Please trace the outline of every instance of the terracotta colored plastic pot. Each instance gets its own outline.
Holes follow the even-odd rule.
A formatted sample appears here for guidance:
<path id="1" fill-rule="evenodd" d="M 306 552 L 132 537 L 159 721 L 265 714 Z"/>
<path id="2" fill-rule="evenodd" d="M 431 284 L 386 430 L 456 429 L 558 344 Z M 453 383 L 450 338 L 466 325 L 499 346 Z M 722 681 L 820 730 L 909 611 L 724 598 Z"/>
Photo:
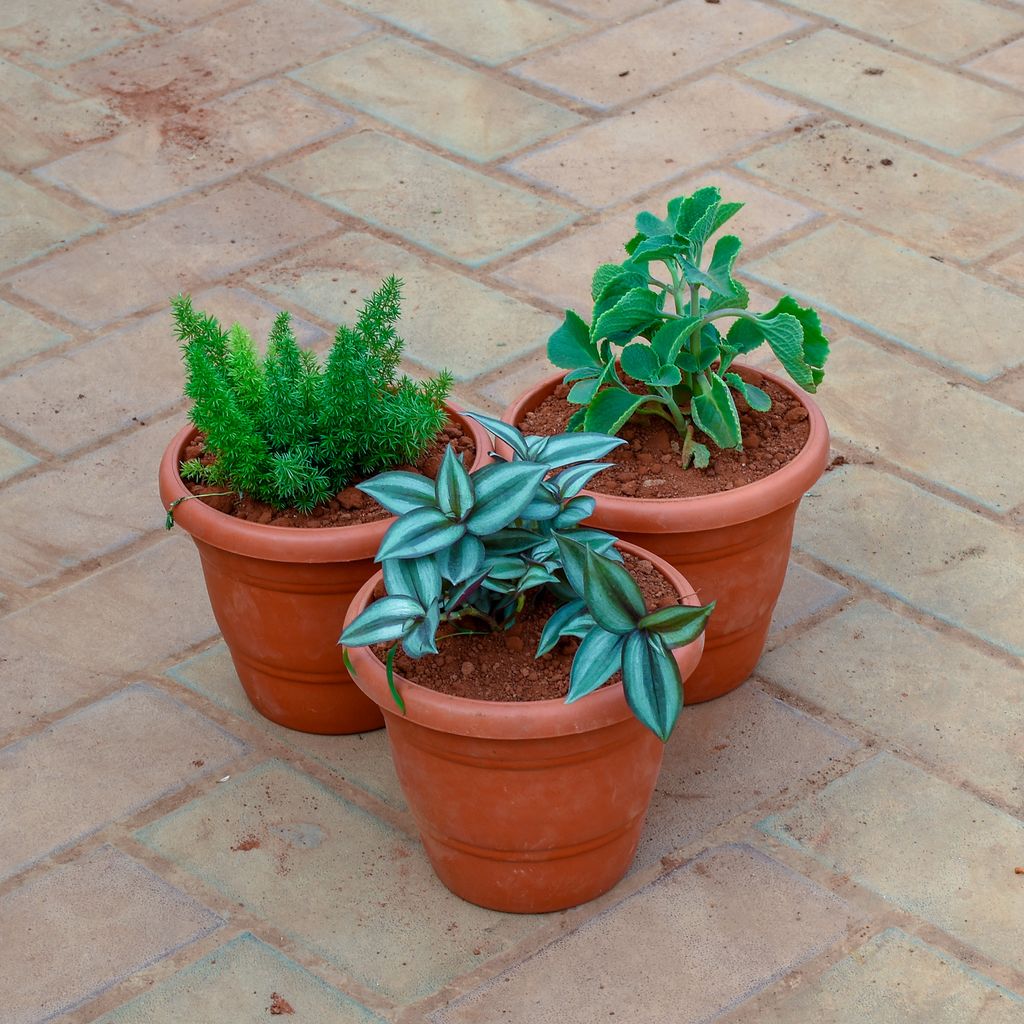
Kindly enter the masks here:
<path id="1" fill-rule="evenodd" d="M 734 367 L 740 372 L 753 372 L 785 389 L 807 409 L 810 434 L 802 451 L 789 463 L 762 480 L 717 494 L 677 499 L 648 499 L 586 492 L 596 499 L 596 509 L 589 523 L 664 557 L 690 580 L 702 602 L 718 602 L 707 627 L 704 658 L 686 686 L 686 703 L 702 702 L 729 693 L 749 677 L 761 655 L 789 561 L 796 510 L 802 497 L 822 475 L 829 457 L 829 433 L 823 415 L 807 395 L 776 374 Z M 502 419 L 516 425 L 558 387 L 564 375 L 561 371 L 542 381 L 509 406 Z"/>
<path id="2" fill-rule="evenodd" d="M 573 704 L 557 700 L 499 702 L 448 696 L 396 675 L 396 684 L 407 708 L 404 716 L 390 694 L 384 665 L 369 648 L 347 648 L 357 684 L 383 711 L 397 774 L 432 865 L 442 882 L 460 897 L 478 905 L 505 912 L 536 913 L 565 909 L 596 898 L 623 878 L 634 856 L 663 755 L 663 743 L 632 716 L 621 683 L 603 688 Z M 621 549 L 651 560 L 683 597 L 693 589 L 670 565 L 631 544 L 622 544 Z M 694 670 L 704 645 L 702 638 L 674 652 L 684 680 Z M 350 605 L 346 625 L 367 606 L 379 576 L 366 583 Z"/>
<path id="3" fill-rule="evenodd" d="M 392 518 L 368 524 L 312 529 L 255 524 L 216 510 L 200 500 L 186 500 L 174 508 L 174 523 L 191 535 L 199 552 L 211 605 L 243 687 L 254 707 L 269 720 L 298 731 L 336 735 L 379 729 L 384 723 L 376 705 L 358 690 L 344 667 L 338 642 L 346 611 L 353 596 L 377 569 L 373 559 Z M 178 474 L 184 451 L 197 432 L 190 424 L 177 433 L 164 453 L 159 472 L 160 493 L 165 507 L 190 493 Z M 477 467 L 489 461 L 490 438 L 478 423 L 448 410 L 475 442 Z"/>

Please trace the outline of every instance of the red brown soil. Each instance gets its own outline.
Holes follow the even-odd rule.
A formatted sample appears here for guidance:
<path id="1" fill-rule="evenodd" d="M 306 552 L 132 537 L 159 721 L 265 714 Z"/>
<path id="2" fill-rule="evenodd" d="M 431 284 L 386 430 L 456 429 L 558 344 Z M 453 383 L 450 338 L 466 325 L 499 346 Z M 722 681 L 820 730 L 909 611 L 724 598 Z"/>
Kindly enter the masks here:
<path id="1" fill-rule="evenodd" d="M 374 522 L 389 517 L 390 513 L 374 500 L 356 488 L 357 479 L 327 503 L 315 508 L 308 514 L 292 509 L 279 510 L 268 504 L 233 492 L 215 497 L 201 498 L 204 502 L 219 511 L 256 523 L 301 528 L 323 528 Z M 452 444 L 466 466 L 472 465 L 476 454 L 473 440 L 456 420 L 442 428 L 441 433 L 416 463 L 397 466 L 392 470 L 417 471 L 432 478 L 436 476 L 448 444 Z M 201 434 L 184 451 L 184 460 L 198 458 L 206 464 L 214 460 L 206 454 Z M 227 486 L 219 487 L 184 480 L 186 487 L 196 496 L 213 491 L 230 491 Z"/>
<path id="2" fill-rule="evenodd" d="M 558 603 L 544 592 L 536 601 L 529 603 L 510 630 L 504 633 L 452 637 L 438 643 L 440 654 L 412 660 L 399 648 L 395 661 L 396 673 L 425 687 L 455 696 L 486 700 L 519 702 L 565 697 L 568 692 L 571 663 L 579 643 L 575 638 L 565 638 L 550 652 L 539 659 L 535 658 L 542 630 Z M 649 561 L 626 554 L 626 563 L 641 589 L 649 610 L 678 603 L 679 597 L 674 588 Z M 376 645 L 373 650 L 383 661 L 389 645 Z M 617 672 L 608 682 L 615 683 L 620 677 Z"/>
<path id="3" fill-rule="evenodd" d="M 766 391 L 772 399 L 772 408 L 764 413 L 752 411 L 740 396 L 735 396 L 740 416 L 744 447 L 742 451 L 717 449 L 699 430 L 694 438 L 708 446 L 712 454 L 707 469 L 682 468 L 680 464 L 680 438 L 671 425 L 657 417 L 635 417 L 618 434 L 629 443 L 615 450 L 606 459 L 615 466 L 596 475 L 586 487 L 596 493 L 646 498 L 684 498 L 730 490 L 769 476 L 797 456 L 810 436 L 806 408 L 783 388 L 744 369 L 748 381 Z M 564 431 L 572 413 L 581 407 L 567 403 L 568 386 L 560 385 L 537 408 L 525 416 L 519 426 L 526 434 L 549 435 Z"/>
<path id="4" fill-rule="evenodd" d="M 271 993 L 271 1000 L 268 1012 L 272 1015 L 278 1015 L 293 1014 L 296 1012 L 289 1002 L 276 992 Z"/>

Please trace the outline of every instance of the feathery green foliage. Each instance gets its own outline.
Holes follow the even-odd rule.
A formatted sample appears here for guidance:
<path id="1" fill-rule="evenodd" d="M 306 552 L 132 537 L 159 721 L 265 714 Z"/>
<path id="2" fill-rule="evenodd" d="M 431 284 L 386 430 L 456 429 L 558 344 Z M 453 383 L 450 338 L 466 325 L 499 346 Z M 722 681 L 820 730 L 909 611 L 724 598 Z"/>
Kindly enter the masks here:
<path id="1" fill-rule="evenodd" d="M 229 486 L 280 509 L 295 507 L 305 512 L 326 501 L 356 479 L 419 458 L 447 421 L 444 404 L 453 382 L 447 370 L 430 380 L 417 382 L 397 372 L 404 343 L 395 328 L 400 316 L 401 282 L 392 276 L 365 302 L 354 327 L 340 325 L 323 367 L 314 354 L 298 346 L 287 311 L 279 314 L 270 333 L 266 355 L 261 359 L 248 332 L 237 323 L 226 332 L 214 317 L 194 309 L 190 297 L 181 295 L 171 301 L 178 337 L 182 343 L 187 377 L 184 393 L 194 402 L 189 419 L 205 435 L 207 452 L 216 458 L 209 466 L 192 459 L 181 467 L 183 477 L 208 484 Z"/>

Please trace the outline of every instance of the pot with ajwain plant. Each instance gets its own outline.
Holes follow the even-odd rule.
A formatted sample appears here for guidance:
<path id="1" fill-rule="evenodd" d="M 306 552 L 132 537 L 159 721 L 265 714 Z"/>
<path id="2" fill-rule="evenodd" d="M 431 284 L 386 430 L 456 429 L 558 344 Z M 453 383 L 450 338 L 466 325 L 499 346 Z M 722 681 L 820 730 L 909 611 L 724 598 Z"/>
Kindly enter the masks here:
<path id="1" fill-rule="evenodd" d="M 447 374 L 420 384 L 396 374 L 402 342 L 393 329 L 399 317 L 400 283 L 392 277 L 367 301 L 354 328 L 339 327 L 325 365 L 296 344 L 287 312 L 276 318 L 265 358 L 260 359 L 248 334 L 237 324 L 225 333 L 214 318 L 195 311 L 185 296 L 174 301 L 174 315 L 184 350 L 191 423 L 176 434 L 163 455 L 158 481 L 170 528 L 174 523 L 191 534 L 199 553 L 213 611 L 246 694 L 257 711 L 278 724 L 308 733 L 341 734 L 380 728 L 384 722 L 376 705 L 354 686 L 336 645 L 337 627 L 354 595 L 376 570 L 373 557 L 393 518 L 373 501 L 340 503 L 338 498 L 358 494 L 350 486 L 386 467 L 435 461 L 442 442 L 457 436 L 473 466 L 487 462 L 487 434 L 445 402 L 452 381 Z"/>
<path id="2" fill-rule="evenodd" d="M 665 219 L 641 212 L 623 263 L 601 265 L 593 275 L 591 323 L 570 310 L 548 343 L 549 360 L 569 373 L 551 375 L 511 404 L 502 418 L 520 428 L 537 432 L 580 429 L 627 435 L 637 471 L 625 484 L 601 480 L 590 523 L 662 556 L 688 578 L 701 598 L 717 602 L 701 664 L 687 686 L 687 700 L 694 703 L 726 694 L 747 679 L 760 657 L 788 564 L 797 505 L 826 468 L 829 449 L 828 425 L 808 394 L 820 384 L 829 348 L 817 314 L 786 295 L 768 313 L 752 313 L 746 288 L 732 277 L 741 242 L 733 235 L 719 237 L 708 261 L 703 254 L 711 238 L 743 205 L 723 202 L 716 187 L 670 201 Z M 766 342 L 791 379 L 735 362 Z M 732 321 L 727 333 L 720 332 L 721 321 Z"/>
<path id="3" fill-rule="evenodd" d="M 350 606 L 341 640 L 356 683 L 383 711 L 398 777 L 434 870 L 449 889 L 475 904 L 508 912 L 536 913 L 563 909 L 591 900 L 609 889 L 627 872 L 636 850 L 667 740 L 681 708 L 683 683 L 699 661 L 710 606 L 700 607 L 687 581 L 664 560 L 580 522 L 593 512 L 593 499 L 578 492 L 606 463 L 597 461 L 622 442 L 600 434 L 578 433 L 515 442 L 513 458 L 469 472 L 449 453 L 435 481 L 410 473 L 388 472 L 359 486 L 399 516 L 380 544 L 381 574 L 365 584 Z M 482 416 L 477 419 L 507 438 L 511 428 Z"/>

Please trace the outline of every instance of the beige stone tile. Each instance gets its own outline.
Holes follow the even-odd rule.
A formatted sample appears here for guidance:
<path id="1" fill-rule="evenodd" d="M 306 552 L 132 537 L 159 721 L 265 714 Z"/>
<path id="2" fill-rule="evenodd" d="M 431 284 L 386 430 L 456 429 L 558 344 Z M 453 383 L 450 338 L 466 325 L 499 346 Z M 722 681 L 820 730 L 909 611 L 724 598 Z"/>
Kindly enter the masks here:
<path id="1" fill-rule="evenodd" d="M 595 918 L 479 990 L 430 1016 L 431 1021 L 473 1024 L 515 1019 L 528 1006 L 530 1024 L 590 1024 L 623 1014 L 623 1007 L 642 1006 L 645 1020 L 690 1024 L 705 1022 L 841 939 L 852 917 L 843 901 L 774 861 L 742 845 L 713 850 Z"/>
<path id="2" fill-rule="evenodd" d="M 433 874 L 418 845 L 304 775 L 272 762 L 222 785 L 136 834 L 141 841 L 264 919 L 269 926 L 298 941 L 374 990 L 404 1001 L 427 994 L 523 938 L 541 923 L 537 917 L 498 914 L 466 903 L 448 892 Z M 234 850 L 248 837 L 260 843 L 249 850 Z M 395 951 L 401 951 L 399 970 Z"/>
<path id="3" fill-rule="evenodd" d="M 1007 257 L 992 265 L 990 269 L 1000 276 L 1020 286 L 1024 286 L 1024 249 Z"/>
<path id="4" fill-rule="evenodd" d="M 801 697 L 838 714 L 929 763 L 939 767 L 1018 810 L 1024 809 L 1024 697 L 1018 672 L 946 635 L 926 628 L 866 601 L 854 606 L 763 657 L 757 673 Z"/>
<path id="5" fill-rule="evenodd" d="M 834 121 L 812 127 L 774 147 L 753 154 L 739 164 L 746 172 L 832 208 L 846 216 L 907 239 L 927 254 L 974 261 L 1006 245 L 1024 232 L 1024 194 L 918 154 L 906 148 L 843 123 Z"/>
<path id="6" fill-rule="evenodd" d="M 828 365 L 828 376 L 835 386 L 824 386 L 816 396 L 834 436 L 881 456 L 946 488 L 1002 513 L 1024 501 L 1024 479 L 1006 471 L 1007 465 L 1024 465 L 1024 415 L 967 387 L 949 382 L 943 375 L 927 371 L 856 338 L 843 337 L 833 346 Z M 898 400 L 882 399 L 898 384 Z"/>
<path id="7" fill-rule="evenodd" d="M 5 0 L 0 12 L 0 49 L 23 60 L 51 68 L 59 68 L 98 54 L 138 37 L 148 31 L 147 26 L 101 0 L 57 0 L 41 4 L 38 0 Z"/>
<path id="8" fill-rule="evenodd" d="M 271 0 L 256 0 L 180 32 L 164 33 L 113 54 L 93 60 L 72 72 L 71 77 L 89 89 L 105 89 L 119 95 L 121 104 L 131 110 L 147 92 L 163 96 L 172 107 L 189 97 L 196 98 L 223 92 L 333 53 L 369 27 L 335 5 L 313 0 L 289 0 L 288 4 Z"/>
<path id="9" fill-rule="evenodd" d="M 69 336 L 62 331 L 40 320 L 18 307 L 0 300 L 0 368 L 69 340 Z"/>
<path id="10" fill-rule="evenodd" d="M 476 392 L 490 404 L 492 412 L 500 414 L 516 398 L 528 388 L 553 372 L 553 368 L 547 359 L 546 351 L 542 348 L 525 358 L 495 372 L 487 383 L 477 387 Z"/>
<path id="11" fill-rule="evenodd" d="M 740 70 L 752 77 L 846 114 L 953 154 L 958 154 L 1024 126 L 1024 96 L 1016 97 L 973 80 L 893 52 L 827 28 L 740 66 Z"/>
<path id="12" fill-rule="evenodd" d="M 168 674 L 191 689 L 248 722 L 261 728 L 267 735 L 312 758 L 348 781 L 398 809 L 405 809 L 405 804 L 390 755 L 385 730 L 345 736 L 324 736 L 294 731 L 274 724 L 255 711 L 244 692 L 225 644 L 219 642 L 212 647 L 172 668 Z"/>
<path id="13" fill-rule="evenodd" d="M 278 993 L 298 1019 L 321 1024 L 373 1024 L 381 1020 L 354 1001 L 250 933 L 244 933 L 121 1007 L 98 1019 L 95 1024 L 182 1024 L 205 1021 L 227 1024 L 262 1021 L 271 1013 L 271 994 Z M 288 1015 L 286 1009 L 276 1015 Z"/>
<path id="14" fill-rule="evenodd" d="M 212 637 L 217 631 L 205 591 L 200 564 L 190 540 L 179 533 L 126 560 L 0 619 L 0 682 L 6 697 L 0 709 L 0 735 L 28 726 L 40 716 L 57 711 L 163 659 Z"/>
<path id="15" fill-rule="evenodd" d="M 134 972 L 165 957 L 216 929 L 222 922 L 219 917 L 124 854 L 104 846 L 86 858 L 61 867 L 0 899 L 0 915 L 6 936 L 17 936 L 17 941 L 4 944 L 5 1024 L 39 1024 L 92 999 Z"/>
<path id="16" fill-rule="evenodd" d="M 953 267 L 849 224 L 836 222 L 743 267 L 745 274 L 781 290 L 790 291 L 879 335 L 981 380 L 989 379 L 1024 360 L 1015 326 L 1024 315 L 1024 299 Z"/>
<path id="17" fill-rule="evenodd" d="M 0 152 L 0 165 L 16 170 L 21 170 L 51 158 L 70 146 L 110 135 L 122 121 L 105 102 L 97 97 L 86 97 L 0 58 L 0 132 L 5 140 Z"/>
<path id="18" fill-rule="evenodd" d="M 48 194 L 6 173 L 0 172 L 0 230 L 4 238 L 4 247 L 0 257 L 0 270 L 4 270 L 37 257 L 98 227 L 100 223 Z"/>
<path id="19" fill-rule="evenodd" d="M 996 80 L 1019 90 L 1024 90 L 1024 40 L 1019 39 L 1014 42 L 990 52 L 966 65 L 970 69 L 982 75 Z M 1024 28 L 1024 19 L 1017 16 L 1018 31 Z M 1004 15 L 1010 12 L 1001 11 Z M 996 7 L 989 10 L 998 10 Z"/>
<path id="20" fill-rule="evenodd" d="M 1001 40 L 1024 30 L 1024 18 L 1012 11 L 974 0 L 903 0 L 898 5 L 882 0 L 793 0 L 793 5 L 828 19 L 877 37 L 884 43 L 894 43 L 898 46 L 944 62 L 954 62 L 980 49 L 995 45 Z"/>
<path id="21" fill-rule="evenodd" d="M 765 41 L 797 30 L 806 24 L 799 19 L 753 0 L 732 0 L 727 7 L 702 3 L 672 4 L 608 30 L 568 42 L 516 66 L 514 73 L 565 95 L 606 109 L 645 95 L 701 68 L 710 68 Z"/>
<path id="22" fill-rule="evenodd" d="M 709 185 L 719 186 L 726 201 L 740 201 L 747 204 L 723 230 L 737 235 L 750 247 L 763 245 L 783 233 L 810 221 L 816 214 L 810 209 L 726 172 L 712 171 L 688 177 L 660 189 L 650 197 L 635 201 L 629 209 L 603 212 L 596 224 L 573 229 L 572 233 L 537 251 L 505 265 L 495 276 L 514 284 L 559 306 L 577 310 L 588 319 L 592 305 L 590 287 L 593 272 L 603 262 L 620 262 L 627 257 L 622 246 L 635 234 L 634 219 L 641 210 L 649 210 L 663 217 L 669 199 Z"/>
<path id="23" fill-rule="evenodd" d="M 806 1024 L 811 1021 L 827 1024 L 951 1024 L 982 1020 L 987 1024 L 1013 1024 L 1023 1018 L 1024 1003 L 1022 999 L 949 954 L 893 927 L 876 936 L 795 994 L 731 1018 L 732 1024 Z"/>
<path id="24" fill-rule="evenodd" d="M 1024 557 L 1018 536 L 1006 528 L 889 475 L 861 466 L 845 466 L 825 476 L 805 501 L 796 529 L 797 547 L 911 605 L 1019 655 L 1024 655 L 1024 622 L 1019 613 L 1019 595 L 1024 589 Z"/>
<path id="25" fill-rule="evenodd" d="M 584 28 L 583 24 L 550 8 L 524 0 L 497 0 L 484 4 L 446 4 L 428 0 L 352 0 L 351 6 L 384 19 L 416 36 L 427 39 L 485 64 L 496 65 L 537 48 L 548 45 Z"/>
<path id="26" fill-rule="evenodd" d="M 163 525 L 164 513 L 152 487 L 157 465 L 171 435 L 166 423 L 142 428 L 67 465 L 44 472 L 0 490 L 0 534 L 5 539 L 0 549 L 0 574 L 29 587 L 93 558 L 115 551 Z"/>
<path id="27" fill-rule="evenodd" d="M 391 231 L 423 247 L 476 267 L 524 246 L 571 222 L 577 216 L 570 208 L 496 180 L 391 137 L 367 130 L 276 168 L 268 176 L 326 204 Z"/>
<path id="28" fill-rule="evenodd" d="M 65 454 L 121 430 L 144 424 L 150 418 L 183 402 L 184 370 L 169 308 L 62 355 L 0 380 L 0 421 L 46 447 Z M 242 289 L 217 288 L 195 295 L 195 306 L 217 316 L 226 326 L 237 320 L 244 324 L 261 343 L 266 338 L 277 309 Z M 298 318 L 293 321 L 299 341 L 310 346 L 323 338 L 323 331 Z M 124 380 L 131 380 L 131 388 L 125 388 Z"/>
<path id="29" fill-rule="evenodd" d="M 979 161 L 1000 172 L 1016 178 L 1024 178 L 1024 139 L 1019 139 L 1014 142 L 993 151 Z"/>
<path id="30" fill-rule="evenodd" d="M 225 7 L 225 0 L 176 0 L 172 5 L 163 0 L 121 0 L 122 4 L 141 16 L 155 21 L 178 23 L 192 22 L 220 12 Z"/>
<path id="31" fill-rule="evenodd" d="M 244 744 L 204 717 L 147 686 L 136 685 L 80 710 L 43 731 L 0 751 L 0 790 L 8 833 L 0 863 L 0 876 L 12 875 L 48 853 L 71 846 L 111 822 L 130 815 L 217 768 L 246 750 Z"/>
<path id="32" fill-rule="evenodd" d="M 309 143 L 323 139 L 354 123 L 353 119 L 334 108 L 315 101 L 283 81 L 258 83 L 231 95 L 160 121 L 134 126 L 106 141 L 78 151 L 38 170 L 43 178 L 72 191 L 92 202 L 116 213 L 132 212 L 165 199 L 223 179 Z"/>
<path id="33" fill-rule="evenodd" d="M 35 457 L 19 448 L 0 436 L 0 481 L 5 480 L 38 462 Z"/>
<path id="34" fill-rule="evenodd" d="M 697 839 L 719 825 L 787 791 L 796 780 L 805 780 L 847 755 L 859 744 L 748 684 L 719 699 L 685 708 L 669 743 L 637 855 L 636 866 L 645 867 Z"/>
<path id="35" fill-rule="evenodd" d="M 1020 923 L 1024 918 L 1024 888 L 1015 883 L 1013 872 L 1024 838 L 1024 824 L 976 798 L 884 752 L 790 810 L 765 820 L 759 827 L 882 896 L 897 908 L 926 920 L 998 961 L 1019 964 Z"/>
<path id="36" fill-rule="evenodd" d="M 117 227 L 12 278 L 14 291 L 85 327 L 96 328 L 165 299 L 177 291 L 215 282 L 217 278 L 327 233 L 336 222 L 273 190 L 248 181 L 230 184 L 217 192 L 157 214 L 135 225 Z"/>
<path id="37" fill-rule="evenodd" d="M 559 0 L 559 6 L 567 9 L 591 19 L 618 22 L 666 4 L 670 0 Z"/>
<path id="38" fill-rule="evenodd" d="M 305 250 L 301 255 L 252 278 L 261 288 L 307 309 L 330 322 L 353 322 L 363 301 L 388 273 L 395 273 L 404 281 L 400 333 L 406 341 L 405 356 L 434 371 L 447 367 L 462 381 L 544 345 L 559 321 L 537 309 L 383 241 L 362 233 L 349 233 Z"/>
<path id="39" fill-rule="evenodd" d="M 843 600 L 850 593 L 846 588 L 792 561 L 787 570 L 782 590 L 772 616 L 770 632 L 776 633 Z"/>
<path id="40" fill-rule="evenodd" d="M 449 60 L 401 39 L 382 35 L 293 73 L 295 78 L 337 100 L 460 155 L 483 162 L 499 158 L 583 121 L 578 115 L 507 84 L 500 79 Z M 413 80 L 417 88 L 408 88 Z"/>
<path id="41" fill-rule="evenodd" d="M 603 207 L 651 188 L 684 171 L 722 158 L 781 129 L 806 113 L 803 109 L 722 75 L 714 74 L 642 102 L 619 115 L 582 128 L 561 141 L 514 160 L 509 169 L 593 207 Z M 685 119 L 678 112 L 687 111 Z"/>

